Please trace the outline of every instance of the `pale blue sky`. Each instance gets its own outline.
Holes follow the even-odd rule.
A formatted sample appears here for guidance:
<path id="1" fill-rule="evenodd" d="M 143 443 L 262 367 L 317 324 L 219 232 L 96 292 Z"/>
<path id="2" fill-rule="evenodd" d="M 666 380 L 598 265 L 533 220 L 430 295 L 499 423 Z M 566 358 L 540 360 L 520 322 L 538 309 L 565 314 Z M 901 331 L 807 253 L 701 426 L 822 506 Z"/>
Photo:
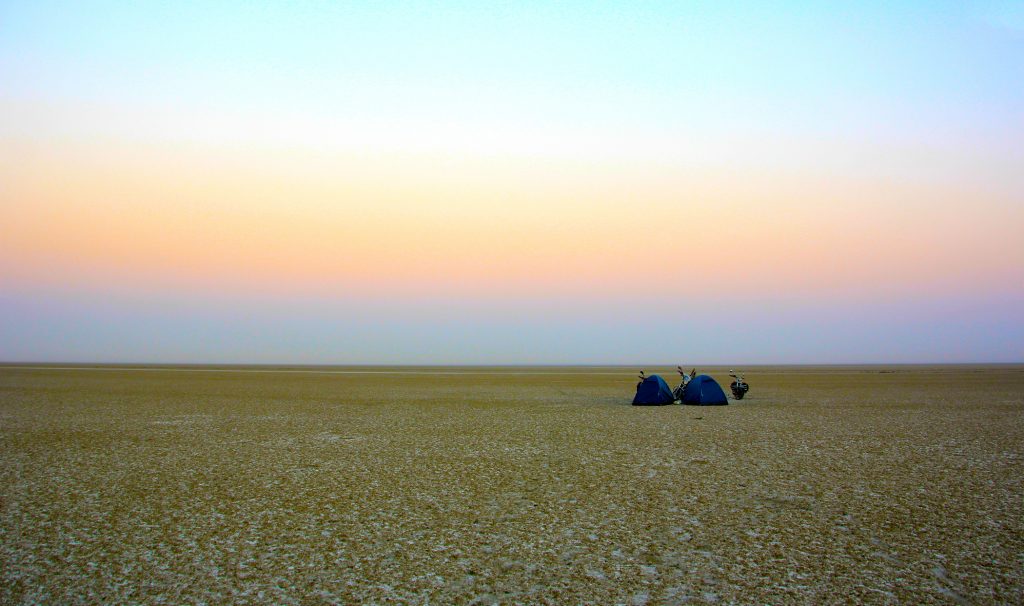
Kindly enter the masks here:
<path id="1" fill-rule="evenodd" d="M 899 2 L 856 3 L 628 3 L 506 3 L 374 3 L 363 6 L 345 3 L 31 3 L 5 3 L 0 14 L 0 49 L 6 98 L 55 99 L 164 106 L 182 105 L 283 114 L 348 111 L 378 115 L 383 107 L 404 117 L 504 119 L 509 117 L 561 124 L 604 119 L 613 127 L 647 123 L 660 129 L 689 124 L 697 117 L 721 127 L 792 128 L 828 134 L 883 119 L 893 129 L 956 119 L 963 129 L 986 132 L 1009 119 L 1020 120 L 1024 71 L 1021 59 L 1021 3 Z"/>

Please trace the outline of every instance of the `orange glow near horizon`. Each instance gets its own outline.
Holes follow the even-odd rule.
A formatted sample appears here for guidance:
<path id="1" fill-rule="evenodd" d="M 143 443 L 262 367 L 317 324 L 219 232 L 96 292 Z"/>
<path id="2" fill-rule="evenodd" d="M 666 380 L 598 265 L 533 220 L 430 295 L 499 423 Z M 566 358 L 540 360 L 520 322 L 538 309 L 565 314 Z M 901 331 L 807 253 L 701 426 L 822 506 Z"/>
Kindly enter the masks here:
<path id="1" fill-rule="evenodd" d="M 975 285 L 996 282 L 1017 264 L 1020 254 L 1006 256 L 1005 243 L 1014 237 L 1012 223 L 990 220 L 986 230 L 963 230 L 961 209 L 952 207 L 963 193 L 811 176 L 735 177 L 720 173 L 680 175 L 653 167 L 498 158 L 430 158 L 396 155 L 368 158 L 292 153 L 221 153 L 79 144 L 21 154 L 17 172 L 5 175 L 7 202 L 3 211 L 2 270 L 6 280 L 31 284 L 120 281 L 200 288 L 331 293 L 559 293 L 613 293 L 648 280 L 662 280 L 667 293 L 683 291 L 685 278 L 722 289 L 741 276 L 749 287 L 849 293 L 880 288 L 901 291 L 943 287 L 969 273 Z"/>

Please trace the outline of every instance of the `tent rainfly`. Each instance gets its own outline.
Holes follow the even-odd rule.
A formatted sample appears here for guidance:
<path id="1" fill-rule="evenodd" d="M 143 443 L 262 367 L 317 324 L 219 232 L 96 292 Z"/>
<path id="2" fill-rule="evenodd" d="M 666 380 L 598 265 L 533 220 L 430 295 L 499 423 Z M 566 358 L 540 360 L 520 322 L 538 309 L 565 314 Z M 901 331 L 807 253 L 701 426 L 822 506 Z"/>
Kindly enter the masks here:
<path id="1" fill-rule="evenodd" d="M 728 402 L 724 392 L 718 383 L 711 377 L 707 375 L 698 375 L 687 384 L 684 390 L 681 403 L 689 405 L 727 405 Z"/>
<path id="2" fill-rule="evenodd" d="M 658 375 L 652 375 L 645 378 L 638 384 L 636 395 L 632 403 L 634 405 L 665 405 L 674 403 L 674 397 L 670 388 L 663 378 Z"/>

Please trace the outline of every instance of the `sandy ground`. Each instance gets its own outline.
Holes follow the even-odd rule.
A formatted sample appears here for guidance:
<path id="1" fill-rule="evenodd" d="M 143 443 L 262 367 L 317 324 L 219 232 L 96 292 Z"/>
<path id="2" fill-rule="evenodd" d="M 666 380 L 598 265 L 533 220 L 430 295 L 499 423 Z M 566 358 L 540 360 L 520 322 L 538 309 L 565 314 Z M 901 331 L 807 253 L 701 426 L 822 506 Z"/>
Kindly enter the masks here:
<path id="1" fill-rule="evenodd" d="M 471 373 L 364 374 L 131 370 L 50 370 L 0 366 L 0 603 L 501 603 L 505 604 L 850 603 L 1024 604 L 1024 366 L 943 368 L 748 368 L 749 398 L 728 407 L 630 407 L 636 369 L 496 369 Z"/>

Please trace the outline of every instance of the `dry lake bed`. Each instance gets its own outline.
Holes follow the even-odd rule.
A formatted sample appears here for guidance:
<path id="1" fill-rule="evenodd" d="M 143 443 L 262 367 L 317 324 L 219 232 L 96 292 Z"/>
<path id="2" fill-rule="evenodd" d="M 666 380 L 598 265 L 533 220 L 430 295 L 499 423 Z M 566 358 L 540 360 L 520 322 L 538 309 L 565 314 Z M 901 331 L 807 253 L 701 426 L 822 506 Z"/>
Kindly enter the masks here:
<path id="1" fill-rule="evenodd" d="M 0 375 L 0 603 L 533 604 L 824 603 L 981 604 L 1024 603 L 1024 366 L 747 368 L 749 398 L 726 407 L 630 407 L 637 368 L 60 368 L 2 366 Z M 707 370 L 727 387 L 724 369 Z M 648 366 L 674 384 L 676 374 Z"/>

